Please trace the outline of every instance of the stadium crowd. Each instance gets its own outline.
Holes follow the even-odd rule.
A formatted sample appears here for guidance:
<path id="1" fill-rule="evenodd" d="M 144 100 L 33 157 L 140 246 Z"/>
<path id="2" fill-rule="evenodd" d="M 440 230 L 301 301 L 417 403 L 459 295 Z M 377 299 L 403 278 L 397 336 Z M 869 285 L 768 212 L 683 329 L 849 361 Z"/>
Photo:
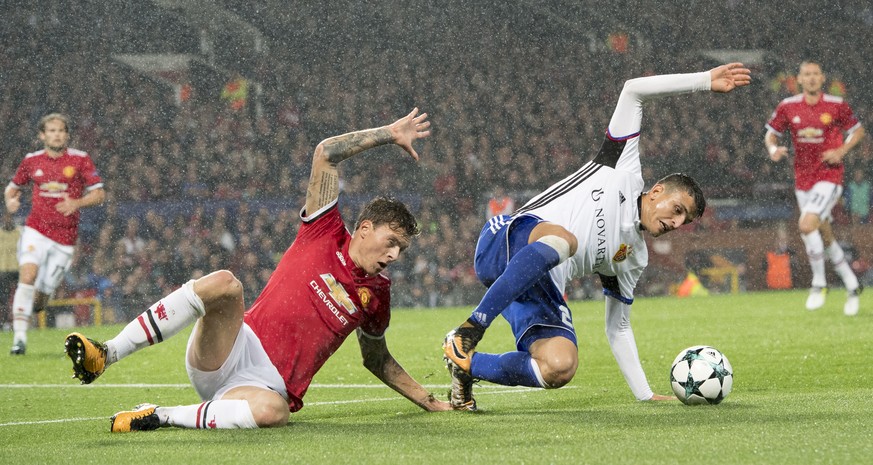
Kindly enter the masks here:
<path id="1" fill-rule="evenodd" d="M 216 93 L 198 87 L 191 98 L 178 103 L 171 88 L 112 59 L 105 34 L 98 30 L 82 36 L 50 13 L 22 6 L 28 12 L 3 23 L 0 35 L 8 46 L 0 50 L 0 154 L 0 177 L 8 182 L 23 154 L 37 148 L 34 121 L 52 110 L 72 116 L 72 146 L 89 152 L 103 175 L 109 200 L 105 207 L 85 214 L 79 255 L 65 285 L 67 293 L 93 288 L 122 322 L 187 280 L 215 269 L 228 268 L 244 283 L 248 304 L 257 296 L 282 252 L 295 236 L 313 149 L 322 138 L 357 128 L 389 123 L 392 117 L 417 105 L 432 116 L 434 135 L 417 148 L 423 159 L 417 164 L 389 148 L 363 162 L 354 159 L 344 166 L 341 205 L 346 218 L 354 218 L 360 200 L 372 194 L 391 194 L 410 203 L 424 229 L 401 261 L 390 269 L 396 306 L 462 305 L 475 302 L 484 290 L 474 276 L 471 258 L 490 196 L 502 188 L 520 206 L 528 197 L 579 166 L 597 150 L 622 81 L 644 70 L 650 74 L 703 68 L 709 59 L 687 47 L 688 53 L 675 54 L 633 43 L 628 51 L 563 42 L 544 43 L 496 34 L 466 48 L 460 59 L 448 50 L 425 54 L 360 41 L 354 48 L 322 50 L 322 60 L 302 59 L 298 51 L 284 47 L 262 53 L 247 76 L 264 87 L 237 111 Z M 773 51 L 756 69 L 756 84 L 716 106 L 706 102 L 719 96 L 661 100 L 651 106 L 643 141 L 644 177 L 647 181 L 681 168 L 701 181 L 709 197 L 753 200 L 775 196 L 791 201 L 791 165 L 769 163 L 762 145 L 763 127 L 774 104 L 791 93 L 777 73 L 793 73 L 805 50 Z M 870 62 L 869 49 L 841 49 L 840 60 L 826 65 L 832 77 L 843 76 L 858 118 L 869 126 L 873 120 L 873 86 L 854 67 Z M 868 139 L 848 160 L 847 178 L 857 176 L 859 186 L 845 189 L 850 197 L 864 191 L 863 180 L 873 179 L 873 146 Z M 857 222 L 868 222 L 870 187 L 866 184 L 867 209 L 843 215 Z M 574 298 L 597 296 L 594 282 L 583 282 Z M 655 40 L 669 40 L 670 29 L 645 31 Z M 873 27 L 860 16 L 859 34 L 873 37 Z M 712 214 L 695 228 L 722 227 Z M 762 44 L 749 38 L 751 48 Z"/>

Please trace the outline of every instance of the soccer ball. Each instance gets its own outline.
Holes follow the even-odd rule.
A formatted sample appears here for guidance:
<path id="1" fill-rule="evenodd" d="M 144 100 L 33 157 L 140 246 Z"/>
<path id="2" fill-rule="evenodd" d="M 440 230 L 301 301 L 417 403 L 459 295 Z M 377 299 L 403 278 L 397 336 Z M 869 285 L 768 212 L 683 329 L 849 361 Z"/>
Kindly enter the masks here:
<path id="1" fill-rule="evenodd" d="M 709 346 L 695 346 L 682 350 L 676 357 L 672 365 L 670 373 L 670 380 L 673 391 L 680 401 L 687 405 L 704 404 L 718 404 L 731 392 L 733 380 L 733 369 L 727 358 L 718 350 Z"/>

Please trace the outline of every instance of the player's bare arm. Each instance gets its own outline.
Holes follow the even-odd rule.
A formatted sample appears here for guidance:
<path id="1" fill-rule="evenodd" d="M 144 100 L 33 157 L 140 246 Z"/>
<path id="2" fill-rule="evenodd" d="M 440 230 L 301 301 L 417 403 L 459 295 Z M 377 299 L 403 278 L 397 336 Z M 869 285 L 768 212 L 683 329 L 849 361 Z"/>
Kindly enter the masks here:
<path id="1" fill-rule="evenodd" d="M 100 187 L 89 192 L 83 197 L 76 199 L 66 196 L 55 206 L 56 210 L 66 216 L 68 216 L 74 213 L 79 209 L 102 204 L 105 199 L 105 191 Z"/>
<path id="2" fill-rule="evenodd" d="M 788 148 L 784 146 L 779 145 L 777 136 L 774 132 L 767 131 L 764 140 L 765 148 L 766 146 L 770 159 L 775 162 L 779 161 L 788 154 Z"/>
<path id="3" fill-rule="evenodd" d="M 864 127 L 859 127 L 849 135 L 841 146 L 834 149 L 826 150 L 822 155 L 822 161 L 831 164 L 838 164 L 842 163 L 845 156 L 862 140 L 865 135 Z"/>
<path id="4" fill-rule="evenodd" d="M 11 213 L 15 213 L 19 209 L 21 204 L 20 202 L 21 190 L 15 187 L 11 186 L 7 186 L 4 191 L 4 195 L 5 205 L 7 212 Z"/>
<path id="5" fill-rule="evenodd" d="M 430 123 L 425 112 L 418 116 L 418 108 L 414 108 L 409 114 L 389 125 L 377 128 L 353 132 L 329 138 L 321 142 L 316 148 L 313 158 L 311 175 L 306 198 L 306 213 L 315 212 L 337 198 L 339 194 L 339 176 L 337 167 L 340 162 L 371 148 L 390 143 L 400 146 L 412 157 L 418 161 L 418 155 L 412 145 L 415 140 L 429 136 Z"/>
<path id="6" fill-rule="evenodd" d="M 394 358 L 390 353 L 384 338 L 371 338 L 358 329 L 357 333 L 364 365 L 371 372 L 384 383 L 426 411 L 445 411 L 452 410 L 451 404 L 437 399 L 407 373 Z"/>
<path id="7" fill-rule="evenodd" d="M 751 81 L 750 70 L 744 67 L 742 63 L 731 63 L 719 66 L 711 70 L 711 90 L 714 92 L 726 93 L 731 91 L 738 87 L 741 87 L 750 84 Z"/>

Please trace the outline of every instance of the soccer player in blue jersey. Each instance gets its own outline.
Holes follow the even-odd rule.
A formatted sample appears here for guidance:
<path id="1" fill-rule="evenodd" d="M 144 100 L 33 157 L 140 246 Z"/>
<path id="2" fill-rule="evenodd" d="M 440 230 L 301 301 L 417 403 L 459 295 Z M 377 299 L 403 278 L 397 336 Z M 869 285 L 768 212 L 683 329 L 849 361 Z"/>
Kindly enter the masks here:
<path id="1" fill-rule="evenodd" d="M 700 73 L 649 76 L 626 81 L 598 155 L 574 173 L 542 192 L 513 214 L 493 217 L 483 228 L 476 247 L 475 268 L 478 277 L 489 289 L 468 320 L 447 335 L 443 344 L 446 362 L 452 375 L 451 402 L 455 408 L 477 409 L 471 387 L 476 378 L 504 385 L 558 388 L 572 380 L 578 365 L 578 350 L 571 314 L 563 297 L 566 282 L 575 277 L 598 273 L 606 296 L 606 332 L 615 360 L 637 400 L 666 400 L 672 397 L 655 394 L 649 386 L 640 361 L 629 320 L 634 288 L 649 259 L 643 233 L 657 237 L 701 217 L 706 203 L 698 183 L 685 174 L 670 174 L 645 191 L 640 162 L 639 143 L 643 101 L 649 98 L 698 91 L 728 92 L 751 83 L 750 71 L 739 63 L 731 63 Z M 476 346 L 493 320 L 501 314 L 509 321 L 516 340 L 517 351 L 498 354 L 475 352 Z"/>

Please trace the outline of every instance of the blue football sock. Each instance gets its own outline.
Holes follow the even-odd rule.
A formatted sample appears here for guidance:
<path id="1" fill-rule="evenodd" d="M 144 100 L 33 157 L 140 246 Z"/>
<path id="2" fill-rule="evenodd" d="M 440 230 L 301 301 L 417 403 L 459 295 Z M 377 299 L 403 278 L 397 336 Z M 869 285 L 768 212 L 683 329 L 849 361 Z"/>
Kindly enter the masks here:
<path id="1" fill-rule="evenodd" d="M 501 354 L 493 354 L 476 352 L 473 356 L 471 363 L 471 375 L 476 378 L 507 386 L 543 387 L 538 380 L 531 364 L 531 355 L 527 352 L 509 352 Z"/>
<path id="2" fill-rule="evenodd" d="M 560 263 L 560 255 L 553 247 L 541 242 L 534 242 L 522 248 L 512 257 L 501 276 L 492 284 L 470 317 L 486 328 L 513 301 L 532 286 L 552 268 Z"/>

